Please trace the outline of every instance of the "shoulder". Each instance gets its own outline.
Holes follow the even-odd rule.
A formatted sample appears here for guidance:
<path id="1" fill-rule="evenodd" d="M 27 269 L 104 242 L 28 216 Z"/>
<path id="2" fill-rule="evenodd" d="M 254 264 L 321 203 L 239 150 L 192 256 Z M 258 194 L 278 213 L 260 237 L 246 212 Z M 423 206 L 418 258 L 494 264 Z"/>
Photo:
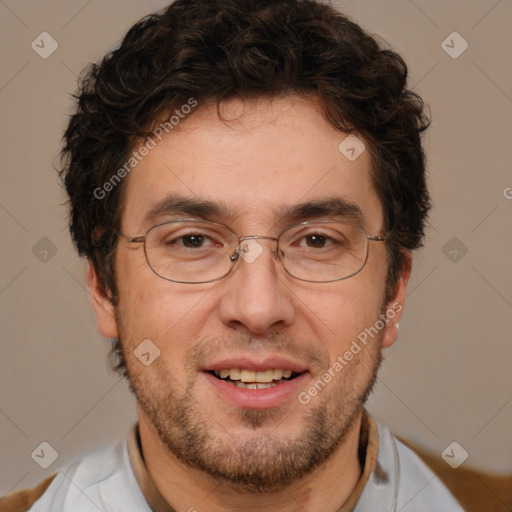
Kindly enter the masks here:
<path id="1" fill-rule="evenodd" d="M 441 481 L 414 452 L 399 440 L 383 425 L 379 424 L 379 460 L 381 443 L 385 449 L 383 455 L 390 457 L 392 453 L 393 462 L 387 461 L 388 465 L 392 464 L 395 480 L 397 510 L 404 512 L 414 512 L 422 510 L 436 510 L 436 512 L 463 512 L 462 508 L 453 496 Z"/>
<path id="2" fill-rule="evenodd" d="M 123 442 L 95 452 L 69 465 L 47 480 L 38 485 L 35 489 L 27 491 L 20 491 L 21 495 L 16 497 L 17 492 L 0 500 L 0 510 L 7 512 L 84 512 L 101 510 L 105 512 L 144 512 L 149 510 L 132 472 L 126 442 Z M 12 508 L 3 508 L 4 500 L 10 500 L 5 502 Z"/>

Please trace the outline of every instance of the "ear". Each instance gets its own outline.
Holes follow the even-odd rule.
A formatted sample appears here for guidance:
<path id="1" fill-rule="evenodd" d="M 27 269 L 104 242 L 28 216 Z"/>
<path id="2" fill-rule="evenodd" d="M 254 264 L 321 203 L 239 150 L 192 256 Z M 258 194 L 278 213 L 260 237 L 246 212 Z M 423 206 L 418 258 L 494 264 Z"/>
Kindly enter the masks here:
<path id="1" fill-rule="evenodd" d="M 103 336 L 110 339 L 118 338 L 118 331 L 115 319 L 115 313 L 111 298 L 102 287 L 95 268 L 93 264 L 89 263 L 87 275 L 87 285 L 92 298 L 92 303 L 95 313 L 97 321 L 98 329 Z"/>
<path id="2" fill-rule="evenodd" d="M 388 322 L 385 328 L 382 340 L 382 347 L 386 348 L 390 346 L 396 341 L 398 334 L 398 325 L 402 316 L 405 304 L 406 290 L 407 285 L 411 273 L 412 263 L 412 257 L 410 251 L 403 251 L 404 263 L 398 280 L 395 286 L 393 294 L 386 306 L 386 316 Z"/>

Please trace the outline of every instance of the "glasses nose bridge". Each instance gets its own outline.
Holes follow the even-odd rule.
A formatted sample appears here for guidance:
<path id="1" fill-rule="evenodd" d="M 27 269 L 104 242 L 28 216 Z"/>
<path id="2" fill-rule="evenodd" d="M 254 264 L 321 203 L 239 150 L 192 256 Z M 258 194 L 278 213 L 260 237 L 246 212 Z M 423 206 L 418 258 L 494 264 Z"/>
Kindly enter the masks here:
<path id="1" fill-rule="evenodd" d="M 243 236 L 238 238 L 239 243 L 250 239 L 267 239 L 277 241 L 279 240 L 279 238 L 270 236 L 260 235 L 250 235 L 248 236 Z"/>
<path id="2" fill-rule="evenodd" d="M 275 241 L 278 245 L 279 247 L 279 238 L 281 237 L 275 237 L 264 235 L 246 235 L 248 236 L 244 236 L 238 237 L 238 245 L 235 254 L 239 255 L 243 252 L 244 252 L 243 246 L 243 242 L 245 242 L 249 240 L 258 240 L 265 239 Z M 279 255 L 277 255 L 279 260 L 280 260 Z"/>
<path id="3" fill-rule="evenodd" d="M 251 240 L 265 239 L 275 241 L 279 246 L 279 237 L 275 237 L 263 235 L 249 235 L 247 236 L 243 236 L 238 238 L 238 249 L 240 249 L 244 241 Z"/>

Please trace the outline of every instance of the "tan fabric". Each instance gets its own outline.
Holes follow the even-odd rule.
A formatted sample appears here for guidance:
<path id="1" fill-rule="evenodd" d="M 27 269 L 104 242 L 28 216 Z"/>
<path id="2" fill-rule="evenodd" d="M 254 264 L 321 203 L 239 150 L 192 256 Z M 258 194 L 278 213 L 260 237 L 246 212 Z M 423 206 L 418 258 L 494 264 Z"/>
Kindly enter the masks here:
<path id="1" fill-rule="evenodd" d="M 376 466 L 378 450 L 378 433 L 376 424 L 365 410 L 362 419 L 359 449 L 359 456 L 363 469 L 362 474 L 352 493 L 338 512 L 351 512 L 355 507 L 370 477 Z M 154 512 L 176 512 L 165 500 L 160 493 L 153 482 L 148 472 L 143 459 L 138 425 L 136 423 L 132 429 L 128 443 L 131 465 L 140 488 L 146 500 Z"/>
<path id="2" fill-rule="evenodd" d="M 57 474 L 57 472 L 40 483 L 34 489 L 29 489 L 21 490 L 0 498 L 0 512 L 27 512 L 33 504 L 43 495 Z"/>
<path id="3" fill-rule="evenodd" d="M 365 410 L 362 419 L 359 449 L 359 456 L 363 470 L 360 478 L 351 494 L 345 503 L 337 512 L 352 512 L 356 506 L 360 498 L 363 491 L 366 486 L 371 475 L 376 468 L 378 452 L 378 432 L 376 423 Z"/>
<path id="4" fill-rule="evenodd" d="M 147 470 L 143 457 L 138 422 L 133 427 L 128 442 L 128 450 L 133 471 L 138 484 L 145 498 L 153 512 L 176 512 L 166 501 L 159 492 L 152 480 Z"/>

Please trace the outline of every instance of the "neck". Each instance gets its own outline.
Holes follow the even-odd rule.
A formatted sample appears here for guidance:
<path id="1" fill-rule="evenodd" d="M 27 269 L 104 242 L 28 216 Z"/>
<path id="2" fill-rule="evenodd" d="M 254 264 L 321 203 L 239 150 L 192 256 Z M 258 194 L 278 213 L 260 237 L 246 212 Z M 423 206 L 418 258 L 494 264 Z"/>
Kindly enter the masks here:
<path id="1" fill-rule="evenodd" d="M 325 512 L 337 512 L 353 491 L 361 475 L 361 470 L 358 454 L 359 440 L 362 412 L 359 416 L 332 457 L 307 476 L 293 483 L 284 489 L 267 494 L 253 493 L 216 480 L 203 472 L 192 468 L 176 458 L 163 444 L 154 428 L 143 412 L 139 409 L 139 425 L 143 455 L 148 472 L 156 487 L 162 496 L 175 510 L 219 512 L 238 511 L 255 512 L 265 510 L 279 510 L 283 512 L 295 512 L 307 510 L 321 510 Z"/>

